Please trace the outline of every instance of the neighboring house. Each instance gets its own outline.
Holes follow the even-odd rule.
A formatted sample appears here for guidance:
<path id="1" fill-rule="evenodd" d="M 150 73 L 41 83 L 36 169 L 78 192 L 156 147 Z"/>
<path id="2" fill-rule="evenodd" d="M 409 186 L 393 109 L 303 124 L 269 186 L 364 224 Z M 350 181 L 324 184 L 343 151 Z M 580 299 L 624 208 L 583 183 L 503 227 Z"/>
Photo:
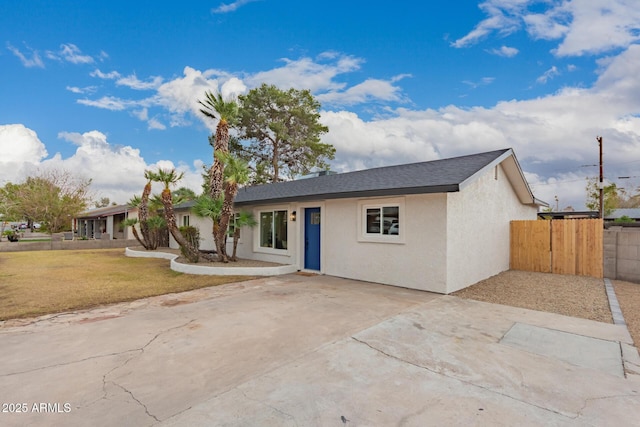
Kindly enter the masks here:
<path id="1" fill-rule="evenodd" d="M 622 208 L 620 209 L 616 209 L 609 215 L 605 217 L 605 221 L 613 221 L 622 217 L 625 216 L 636 221 L 636 222 L 640 221 L 640 208 Z"/>
<path id="2" fill-rule="evenodd" d="M 135 210 L 126 205 L 118 205 L 88 210 L 81 213 L 74 219 L 73 228 L 77 238 L 100 239 L 106 238 L 109 239 L 127 239 L 129 235 L 127 228 L 122 225 L 124 221 Z"/>
<path id="3" fill-rule="evenodd" d="M 252 211 L 259 224 L 252 229 L 242 229 L 238 253 L 239 257 L 295 265 L 301 270 L 446 294 L 466 287 L 509 268 L 510 220 L 534 220 L 541 202 L 534 197 L 512 150 L 506 149 L 461 157 L 379 168 L 339 174 L 328 174 L 312 178 L 241 188 L 235 202 L 236 210 Z M 204 247 L 211 247 L 211 224 L 198 224 Z M 186 208 L 177 210 L 179 222 L 187 216 L 190 224 L 194 226 L 193 216 Z"/>
<path id="4" fill-rule="evenodd" d="M 547 212 L 540 212 L 537 214 L 540 219 L 580 219 L 599 218 L 600 215 L 598 211 L 564 211 L 556 212 L 551 211 Z"/>

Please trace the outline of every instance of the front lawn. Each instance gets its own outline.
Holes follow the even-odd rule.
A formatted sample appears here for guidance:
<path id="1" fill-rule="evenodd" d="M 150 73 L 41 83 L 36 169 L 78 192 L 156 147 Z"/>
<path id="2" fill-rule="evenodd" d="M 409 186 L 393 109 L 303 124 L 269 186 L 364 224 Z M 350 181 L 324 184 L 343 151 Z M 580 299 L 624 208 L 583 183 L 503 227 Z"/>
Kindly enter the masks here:
<path id="1" fill-rule="evenodd" d="M 172 271 L 167 260 L 146 258 L 129 258 L 124 255 L 124 249 L 33 251 L 23 252 L 0 252 L 0 320 L 41 315 L 88 308 L 100 305 L 134 300 L 146 297 L 190 290 L 252 279 L 246 276 L 209 276 L 189 275 Z"/>

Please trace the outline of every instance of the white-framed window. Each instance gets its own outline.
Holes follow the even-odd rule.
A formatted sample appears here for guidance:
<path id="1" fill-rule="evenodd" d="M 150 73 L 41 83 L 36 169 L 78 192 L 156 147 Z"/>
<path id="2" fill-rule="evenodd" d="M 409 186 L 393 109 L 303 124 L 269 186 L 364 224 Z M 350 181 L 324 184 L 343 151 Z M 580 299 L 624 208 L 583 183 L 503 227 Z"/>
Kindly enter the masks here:
<path id="1" fill-rule="evenodd" d="M 359 215 L 359 241 L 370 242 L 395 243 L 404 243 L 406 231 L 403 229 L 404 225 L 404 198 L 394 198 L 392 199 L 368 200 L 360 201 L 358 205 Z"/>
<path id="2" fill-rule="evenodd" d="M 274 210 L 264 211 L 265 210 L 259 212 L 259 246 L 262 248 L 266 248 L 282 250 L 287 250 L 288 248 L 287 240 L 288 214 L 288 210 Z"/>
<path id="3" fill-rule="evenodd" d="M 182 218 L 182 225 L 186 227 L 190 225 L 190 220 L 189 215 L 184 215 Z"/>

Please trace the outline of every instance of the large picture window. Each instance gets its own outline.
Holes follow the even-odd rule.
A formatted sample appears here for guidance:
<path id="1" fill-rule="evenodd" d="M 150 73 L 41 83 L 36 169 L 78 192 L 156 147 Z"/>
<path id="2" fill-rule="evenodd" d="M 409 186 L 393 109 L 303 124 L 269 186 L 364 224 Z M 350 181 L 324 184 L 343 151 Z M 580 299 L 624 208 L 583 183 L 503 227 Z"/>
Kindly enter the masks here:
<path id="1" fill-rule="evenodd" d="M 287 230 L 288 210 L 276 210 L 274 211 L 264 211 L 260 212 L 260 247 L 287 250 Z"/>

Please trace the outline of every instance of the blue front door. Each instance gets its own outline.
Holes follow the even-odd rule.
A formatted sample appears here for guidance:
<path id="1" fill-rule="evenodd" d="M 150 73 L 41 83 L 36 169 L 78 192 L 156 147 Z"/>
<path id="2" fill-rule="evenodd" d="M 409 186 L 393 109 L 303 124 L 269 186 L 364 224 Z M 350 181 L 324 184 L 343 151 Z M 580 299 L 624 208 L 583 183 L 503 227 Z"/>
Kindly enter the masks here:
<path id="1" fill-rule="evenodd" d="M 306 208 L 305 210 L 304 249 L 304 268 L 307 269 L 320 271 L 320 207 L 315 208 Z"/>

